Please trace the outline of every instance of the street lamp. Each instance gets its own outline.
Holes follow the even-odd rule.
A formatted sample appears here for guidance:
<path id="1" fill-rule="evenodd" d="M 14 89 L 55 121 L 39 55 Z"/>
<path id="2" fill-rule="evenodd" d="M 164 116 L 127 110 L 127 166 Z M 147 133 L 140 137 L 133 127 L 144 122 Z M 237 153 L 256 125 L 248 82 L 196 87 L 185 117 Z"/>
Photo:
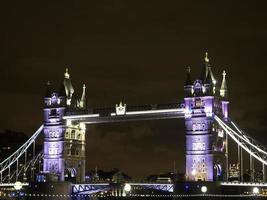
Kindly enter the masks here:
<path id="1" fill-rule="evenodd" d="M 253 194 L 257 195 L 258 193 L 259 195 L 259 188 L 258 187 L 254 187 L 253 190 Z"/>
<path id="2" fill-rule="evenodd" d="M 131 185 L 127 183 L 126 183 L 123 188 L 123 195 L 124 197 L 128 195 L 129 195 L 129 194 L 131 190 Z"/>
<path id="3" fill-rule="evenodd" d="M 205 194 L 207 191 L 207 187 L 206 186 L 202 186 L 201 188 L 201 192 Z"/>
<path id="4" fill-rule="evenodd" d="M 22 189 L 22 183 L 20 181 L 16 181 L 18 182 L 15 182 L 14 187 L 14 189 L 18 191 Z"/>
<path id="5" fill-rule="evenodd" d="M 124 191 L 126 192 L 130 192 L 131 190 L 131 185 L 127 183 L 124 185 Z"/>
<path id="6" fill-rule="evenodd" d="M 16 195 L 19 199 L 19 192 L 22 188 L 22 183 L 20 181 L 16 181 L 14 185 L 14 189 L 16 190 Z"/>

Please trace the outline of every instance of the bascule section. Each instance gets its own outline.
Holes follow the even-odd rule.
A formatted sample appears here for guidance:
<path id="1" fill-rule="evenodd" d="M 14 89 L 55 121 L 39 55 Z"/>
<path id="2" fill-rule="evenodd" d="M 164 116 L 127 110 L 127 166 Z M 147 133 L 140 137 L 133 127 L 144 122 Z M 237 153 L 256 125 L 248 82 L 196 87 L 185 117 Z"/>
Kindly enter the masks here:
<path id="1" fill-rule="evenodd" d="M 71 82 L 68 70 L 67 68 L 64 76 L 64 80 L 58 92 L 53 90 L 52 91 L 50 83 L 48 83 L 46 93 L 44 99 L 44 129 L 43 164 L 43 171 L 45 178 L 42 179 L 78 182 L 84 182 L 85 166 L 85 125 L 76 121 L 74 122 L 62 118 L 69 113 L 75 112 L 80 113 L 86 109 L 86 102 L 85 85 L 83 85 L 83 90 L 81 98 L 74 98 L 74 89 Z"/>
<path id="2" fill-rule="evenodd" d="M 184 87 L 185 95 L 184 101 L 185 103 L 185 116 L 186 138 L 186 179 L 189 181 L 221 181 L 227 179 L 227 155 L 227 137 L 223 130 L 214 122 L 214 114 L 221 116 L 226 122 L 228 117 L 228 110 L 227 89 L 225 77 L 225 71 L 223 74 L 223 79 L 220 88 L 217 87 L 217 82 L 213 74 L 207 53 L 206 54 L 200 77 L 193 82 L 191 78 L 190 68 L 187 69 L 187 75 Z"/>

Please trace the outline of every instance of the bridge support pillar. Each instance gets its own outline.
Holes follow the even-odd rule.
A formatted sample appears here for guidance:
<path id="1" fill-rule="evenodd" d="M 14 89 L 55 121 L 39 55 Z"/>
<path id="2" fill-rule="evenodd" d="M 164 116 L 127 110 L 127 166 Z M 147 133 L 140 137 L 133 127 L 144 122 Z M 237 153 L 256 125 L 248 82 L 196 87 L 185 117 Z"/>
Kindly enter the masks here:
<path id="1" fill-rule="evenodd" d="M 213 75 L 206 52 L 205 61 L 200 78 L 192 82 L 190 72 L 190 68 L 188 68 L 187 73 L 186 81 L 184 86 L 185 96 L 184 100 L 185 104 L 185 116 L 186 138 L 186 179 L 189 181 L 196 181 L 200 180 L 205 181 L 221 181 L 227 179 L 228 164 L 227 159 L 227 146 L 226 135 L 222 129 L 215 123 L 214 117 L 215 113 L 220 115 L 226 122 L 228 118 L 228 106 L 229 102 L 227 99 L 227 91 L 225 79 L 225 71 L 223 74 L 223 79 L 220 91 L 220 98 L 216 93 L 216 81 Z"/>

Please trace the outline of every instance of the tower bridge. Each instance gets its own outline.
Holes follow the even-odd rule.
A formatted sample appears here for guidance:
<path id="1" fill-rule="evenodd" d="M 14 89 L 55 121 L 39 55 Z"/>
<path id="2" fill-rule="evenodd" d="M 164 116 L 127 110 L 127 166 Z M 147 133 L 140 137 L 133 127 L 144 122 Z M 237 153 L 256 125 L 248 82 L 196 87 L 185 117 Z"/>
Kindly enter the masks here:
<path id="1" fill-rule="evenodd" d="M 206 54 L 200 76 L 193 82 L 191 75 L 190 68 L 187 68 L 186 77 L 184 88 L 185 95 L 183 101 L 179 102 L 167 104 L 157 104 L 138 106 L 132 106 L 122 102 L 109 108 L 88 109 L 85 84 L 80 98 L 74 98 L 74 88 L 72 85 L 68 68 L 64 75 L 64 80 L 58 92 L 52 90 L 49 81 L 44 98 L 44 120 L 43 124 L 19 149 L 6 159 L 0 163 L 0 180 L 1 184 L 11 184 L 19 180 L 26 184 L 37 173 L 37 181 L 72 181 L 77 184 L 72 187 L 79 193 L 79 188 L 82 190 L 99 190 L 99 188 L 109 188 L 108 184 L 99 185 L 85 184 L 85 166 L 86 158 L 85 151 L 86 125 L 98 123 L 108 123 L 147 120 L 182 118 L 185 122 L 186 152 L 185 150 L 186 166 L 185 179 L 190 182 L 203 181 L 211 182 L 216 181 L 221 181 L 223 186 L 232 185 L 227 183 L 229 177 L 228 148 L 228 142 L 230 139 L 235 142 L 238 150 L 237 158 L 239 167 L 239 184 L 243 185 L 243 152 L 249 155 L 251 174 L 251 182 L 254 182 L 254 159 L 262 164 L 262 172 L 263 176 L 262 181 L 265 185 L 266 179 L 265 168 L 267 164 L 267 150 L 250 136 L 241 130 L 232 120 L 229 115 L 228 105 L 229 105 L 227 84 L 226 83 L 226 74 L 223 70 L 221 81 L 218 81 L 212 71 L 212 67 Z M 43 134 L 43 152 L 35 152 L 35 141 Z M 147 184 L 143 184 L 144 187 L 148 187 L 156 189 L 173 188 L 173 185 Z M 131 185 L 142 185 L 137 183 Z"/>

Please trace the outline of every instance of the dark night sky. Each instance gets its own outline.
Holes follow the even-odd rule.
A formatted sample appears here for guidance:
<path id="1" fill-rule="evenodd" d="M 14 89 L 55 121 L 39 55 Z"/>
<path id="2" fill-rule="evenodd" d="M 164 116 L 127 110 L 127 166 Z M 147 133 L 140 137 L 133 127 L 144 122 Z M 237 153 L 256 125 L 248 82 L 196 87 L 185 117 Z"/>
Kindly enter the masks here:
<path id="1" fill-rule="evenodd" d="M 183 97 L 183 85 L 185 74 L 185 66 L 191 66 L 194 76 L 199 75 L 203 60 L 204 52 L 208 51 L 213 70 L 220 81 L 222 69 L 226 69 L 231 103 L 231 116 L 242 128 L 267 145 L 267 126 L 265 122 L 267 109 L 266 80 L 267 30 L 267 17 L 266 6 L 257 1 L 191 1 L 119 1 L 98 1 L 79 4 L 75 1 L 64 1 L 64 3 L 51 3 L 38 1 L 31 3 L 11 1 L 10 5 L 1 3 L 0 16 L 0 104 L 1 111 L 0 122 L 0 130 L 11 129 L 32 134 L 42 122 L 42 101 L 46 81 L 50 80 L 57 88 L 63 79 L 64 68 L 69 66 L 73 85 L 80 96 L 82 83 L 86 83 L 89 106 L 113 105 L 122 99 L 129 104 L 179 102 Z M 156 121 L 88 126 L 87 143 L 87 166 L 92 169 L 96 165 L 104 170 L 117 167 L 130 174 L 136 176 L 169 171 L 173 169 L 173 159 L 181 172 L 184 164 L 184 129 L 182 120 Z"/>

